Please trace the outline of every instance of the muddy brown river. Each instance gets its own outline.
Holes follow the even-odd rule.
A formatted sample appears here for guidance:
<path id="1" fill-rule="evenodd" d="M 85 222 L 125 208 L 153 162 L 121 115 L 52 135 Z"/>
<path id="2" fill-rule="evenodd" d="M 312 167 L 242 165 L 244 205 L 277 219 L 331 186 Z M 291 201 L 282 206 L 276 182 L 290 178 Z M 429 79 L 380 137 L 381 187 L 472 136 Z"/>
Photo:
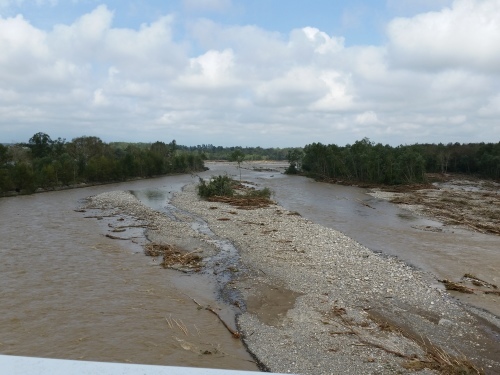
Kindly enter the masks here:
<path id="1" fill-rule="evenodd" d="M 231 317 L 231 311 L 217 297 L 217 284 L 203 275 L 187 275 L 171 270 L 165 270 L 142 253 L 140 229 L 137 233 L 137 243 L 113 240 L 103 236 L 105 223 L 75 212 L 82 198 L 109 190 L 132 190 L 145 203 L 160 210 L 164 207 L 171 193 L 196 180 L 193 176 L 183 175 L 79 189 L 0 199 L 0 353 L 4 354 L 104 361 L 253 370 L 258 369 L 239 341 L 232 338 L 214 315 L 197 308 L 193 298 L 201 304 L 221 307 L 221 316 Z M 285 176 L 275 172 L 259 172 L 243 169 L 241 178 L 264 184 L 274 190 L 276 200 L 287 209 L 298 211 L 306 218 L 341 231 L 373 250 L 397 256 L 440 277 L 457 278 L 467 271 L 498 285 L 500 279 L 500 238 L 458 230 L 435 233 L 414 229 L 420 226 L 438 226 L 442 224 L 417 217 L 389 203 L 372 198 L 362 189 L 318 183 L 305 178 Z M 498 297 L 474 297 L 468 301 L 500 316 Z M 225 172 L 239 176 L 239 172 L 232 166 L 214 163 L 204 176 Z M 368 203 L 372 208 L 362 205 L 360 201 Z"/>

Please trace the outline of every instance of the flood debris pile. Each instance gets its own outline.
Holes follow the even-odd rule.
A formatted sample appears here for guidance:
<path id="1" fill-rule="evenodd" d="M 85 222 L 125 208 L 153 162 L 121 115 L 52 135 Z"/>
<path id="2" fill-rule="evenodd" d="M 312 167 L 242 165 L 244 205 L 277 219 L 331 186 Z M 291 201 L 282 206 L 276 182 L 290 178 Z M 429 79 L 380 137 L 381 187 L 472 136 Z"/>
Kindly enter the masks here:
<path id="1" fill-rule="evenodd" d="M 219 196 L 215 196 L 207 199 L 211 202 L 220 202 L 224 203 L 229 204 L 239 209 L 253 209 L 267 207 L 275 203 L 268 198 L 256 196 L 239 196 L 227 197 Z"/>
<path id="2" fill-rule="evenodd" d="M 455 291 L 468 294 L 482 293 L 488 295 L 500 296 L 500 291 L 498 291 L 498 286 L 483 280 L 470 273 L 466 273 L 459 282 L 451 281 L 447 279 L 439 280 L 444 285 L 447 290 Z M 467 283 L 473 285 L 471 286 L 464 285 Z"/>
<path id="3" fill-rule="evenodd" d="M 167 244 L 149 243 L 144 246 L 144 251 L 145 255 L 153 257 L 162 257 L 161 266 L 165 268 L 171 268 L 183 271 L 195 271 L 197 272 L 201 270 L 203 263 L 203 258 L 196 253 L 199 251 L 189 252 L 183 252 L 174 246 Z"/>
<path id="4" fill-rule="evenodd" d="M 438 219 L 449 225 L 459 225 L 478 232 L 500 235 L 500 184 L 490 181 L 453 178 L 443 178 L 431 186 L 418 189 L 408 189 L 404 191 L 397 191 L 389 189 L 384 190 L 390 194 L 389 199 L 392 203 L 399 204 L 415 211 Z"/>

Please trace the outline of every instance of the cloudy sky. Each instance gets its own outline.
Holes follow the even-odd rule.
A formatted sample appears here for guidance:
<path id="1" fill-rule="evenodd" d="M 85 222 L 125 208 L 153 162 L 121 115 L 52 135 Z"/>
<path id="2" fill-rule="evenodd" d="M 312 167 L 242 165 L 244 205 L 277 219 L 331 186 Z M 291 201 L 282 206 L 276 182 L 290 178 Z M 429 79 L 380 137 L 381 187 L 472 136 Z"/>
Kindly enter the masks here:
<path id="1" fill-rule="evenodd" d="M 45 132 L 53 138 L 72 138 L 84 135 L 98 136 L 105 141 L 153 142 L 158 140 L 188 145 L 206 144 L 275 147 L 301 146 L 314 142 L 345 144 L 367 137 L 374 142 L 394 145 L 430 142 L 500 142 L 500 0 L 169 0 L 0 0 L 0 143 L 25 142 L 36 132 Z"/>

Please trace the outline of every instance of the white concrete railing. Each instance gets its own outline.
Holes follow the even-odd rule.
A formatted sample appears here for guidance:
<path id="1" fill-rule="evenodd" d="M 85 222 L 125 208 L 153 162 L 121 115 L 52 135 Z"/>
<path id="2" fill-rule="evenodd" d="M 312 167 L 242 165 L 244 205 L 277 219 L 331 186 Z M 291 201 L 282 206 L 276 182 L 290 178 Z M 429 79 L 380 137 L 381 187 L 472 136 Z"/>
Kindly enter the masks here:
<path id="1" fill-rule="evenodd" d="M 72 374 L 83 375 L 186 375 L 255 375 L 257 372 L 245 371 L 181 367 L 117 363 L 97 362 L 55 359 L 27 357 L 0 355 L 0 374 L 11 375 L 68 375 Z"/>

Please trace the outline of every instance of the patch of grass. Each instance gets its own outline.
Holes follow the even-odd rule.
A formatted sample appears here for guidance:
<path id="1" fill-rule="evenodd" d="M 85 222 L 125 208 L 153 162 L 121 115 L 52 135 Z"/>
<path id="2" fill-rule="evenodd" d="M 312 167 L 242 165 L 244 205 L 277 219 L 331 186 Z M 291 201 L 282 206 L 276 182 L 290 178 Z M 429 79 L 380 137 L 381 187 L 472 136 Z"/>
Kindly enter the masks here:
<path id="1" fill-rule="evenodd" d="M 267 187 L 264 188 L 260 190 L 254 190 L 254 189 L 246 191 L 247 192 L 243 195 L 247 198 L 265 198 L 269 199 L 271 197 L 272 193 L 271 189 L 270 189 Z"/>

